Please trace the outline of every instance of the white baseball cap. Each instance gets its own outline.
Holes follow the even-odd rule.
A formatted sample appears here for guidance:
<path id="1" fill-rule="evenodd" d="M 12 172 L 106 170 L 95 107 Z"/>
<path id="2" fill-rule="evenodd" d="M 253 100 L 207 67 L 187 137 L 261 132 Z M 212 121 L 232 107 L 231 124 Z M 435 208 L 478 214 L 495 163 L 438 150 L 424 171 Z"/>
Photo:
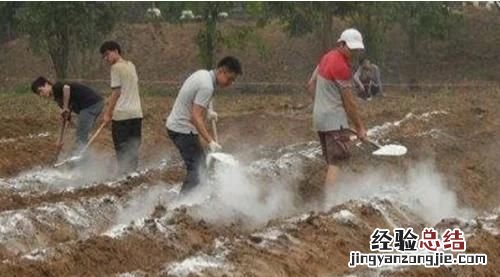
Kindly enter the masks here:
<path id="1" fill-rule="evenodd" d="M 344 41 L 349 49 L 364 49 L 363 39 L 361 33 L 357 30 L 353 28 L 350 28 L 343 31 L 340 37 L 337 41 L 338 42 Z"/>

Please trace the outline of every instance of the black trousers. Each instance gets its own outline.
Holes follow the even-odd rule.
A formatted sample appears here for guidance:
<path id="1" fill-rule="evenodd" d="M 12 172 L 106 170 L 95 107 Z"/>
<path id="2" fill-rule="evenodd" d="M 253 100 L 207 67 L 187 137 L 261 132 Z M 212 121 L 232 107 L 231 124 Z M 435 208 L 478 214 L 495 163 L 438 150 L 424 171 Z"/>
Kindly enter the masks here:
<path id="1" fill-rule="evenodd" d="M 112 121 L 112 136 L 117 158 L 120 175 L 133 171 L 137 170 L 139 158 L 139 150 L 141 142 L 142 124 L 142 118 L 135 118 L 126 120 Z"/>
<path id="2" fill-rule="evenodd" d="M 195 187 L 200 183 L 200 179 L 199 174 L 200 167 L 203 167 L 204 163 L 203 163 L 205 156 L 203 149 L 200 143 L 198 135 L 194 134 L 186 134 L 175 132 L 171 130 L 167 129 L 168 135 L 176 147 L 177 147 L 184 162 L 187 173 L 182 186 L 181 193 L 187 193 Z"/>

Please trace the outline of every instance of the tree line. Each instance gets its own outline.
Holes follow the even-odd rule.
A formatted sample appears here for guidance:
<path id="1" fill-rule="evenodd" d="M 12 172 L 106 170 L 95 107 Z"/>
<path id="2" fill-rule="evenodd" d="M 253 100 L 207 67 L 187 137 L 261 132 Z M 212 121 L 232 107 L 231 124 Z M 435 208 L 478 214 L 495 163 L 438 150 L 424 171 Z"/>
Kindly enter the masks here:
<path id="1" fill-rule="evenodd" d="M 455 2 L 229 2 L 0 2 L 0 41 L 4 42 L 25 35 L 29 37 L 31 47 L 38 53 L 49 54 L 58 78 L 63 79 L 67 77 L 70 53 L 94 51 L 98 45 L 113 29 L 119 23 L 128 23 L 149 22 L 155 24 L 163 22 L 182 24 L 181 14 L 185 11 L 191 11 L 202 26 L 194 42 L 198 47 L 198 54 L 201 65 L 207 68 L 213 67 L 215 60 L 215 51 L 220 45 L 242 47 L 255 39 L 255 30 L 273 21 L 279 21 L 290 36 L 314 35 L 322 51 L 332 47 L 335 41 L 332 26 L 334 18 L 340 18 L 362 31 L 370 57 L 376 62 L 384 59 L 382 49 L 386 43 L 384 35 L 389 28 L 399 26 L 407 37 L 409 57 L 416 62 L 421 54 L 419 50 L 421 44 L 429 38 L 446 40 L 452 30 L 460 27 L 461 17 L 460 9 L 462 5 Z M 220 22 L 226 19 L 220 13 L 225 13 L 251 23 L 230 34 L 220 33 Z M 150 12 L 156 9 L 160 14 Z"/>

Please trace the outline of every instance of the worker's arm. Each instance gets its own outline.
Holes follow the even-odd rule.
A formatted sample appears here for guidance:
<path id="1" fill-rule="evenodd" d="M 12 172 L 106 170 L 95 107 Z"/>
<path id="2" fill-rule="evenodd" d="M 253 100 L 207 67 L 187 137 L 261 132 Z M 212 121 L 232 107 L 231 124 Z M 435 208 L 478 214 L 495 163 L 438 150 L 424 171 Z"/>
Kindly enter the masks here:
<path id="1" fill-rule="evenodd" d="M 215 140 L 212 137 L 209 133 L 205 123 L 205 114 L 207 109 L 204 107 L 200 105 L 193 103 L 193 105 L 191 113 L 191 121 L 197 130 L 199 135 L 208 143 L 209 143 Z"/>
<path id="2" fill-rule="evenodd" d="M 355 73 L 353 77 L 354 80 L 356 84 L 360 89 L 361 91 L 365 91 L 363 90 L 365 89 L 361 81 L 360 80 L 361 70 L 361 66 L 360 66 Z"/>
<path id="3" fill-rule="evenodd" d="M 318 71 L 318 67 L 317 65 L 311 76 L 307 84 L 307 90 L 311 95 L 313 99 L 315 95 L 316 84 Z"/>
<path id="4" fill-rule="evenodd" d="M 123 67 L 113 66 L 112 65 L 110 75 L 110 85 L 112 92 L 107 101 L 107 107 L 103 115 L 103 123 L 108 124 L 112 119 L 115 107 L 121 94 L 122 81 L 121 83 L 123 72 Z"/>
<path id="5" fill-rule="evenodd" d="M 64 121 L 70 121 L 71 119 L 71 112 L 69 104 L 70 100 L 71 93 L 70 90 L 71 89 L 69 85 L 64 85 L 63 88 L 63 98 L 61 110 L 61 115 Z"/>
<path id="6" fill-rule="evenodd" d="M 64 85 L 63 88 L 63 110 L 65 110 L 70 111 L 69 106 L 69 102 L 71 93 L 70 90 L 70 86 L 68 85 Z"/>
<path id="7" fill-rule="evenodd" d="M 103 119 L 103 123 L 109 123 L 112 119 L 113 113 L 117 102 L 121 94 L 121 88 L 114 88 L 113 87 L 112 92 L 107 101 L 107 107 L 105 113 L 104 111 Z"/>
<path id="8" fill-rule="evenodd" d="M 215 113 L 214 106 L 214 100 L 212 99 L 209 104 L 209 106 L 206 112 L 207 118 L 209 121 L 213 120 L 217 122 L 218 119 L 218 115 L 216 111 Z"/>
<path id="9" fill-rule="evenodd" d="M 350 87 L 342 87 L 341 90 L 342 99 L 344 108 L 349 119 L 354 125 L 355 128 L 359 138 L 363 140 L 366 136 L 366 130 L 363 124 L 359 115 L 358 110 L 353 97 L 352 92 L 352 88 Z"/>

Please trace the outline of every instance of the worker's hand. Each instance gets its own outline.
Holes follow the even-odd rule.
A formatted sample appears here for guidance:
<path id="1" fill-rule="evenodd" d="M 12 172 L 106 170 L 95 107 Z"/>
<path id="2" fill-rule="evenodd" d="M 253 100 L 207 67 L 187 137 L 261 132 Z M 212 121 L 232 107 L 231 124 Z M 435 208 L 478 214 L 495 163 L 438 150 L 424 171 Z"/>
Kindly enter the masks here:
<path id="1" fill-rule="evenodd" d="M 315 92 L 316 84 L 315 80 L 311 79 L 311 81 L 310 79 L 306 85 L 306 88 L 309 93 L 314 94 Z"/>
<path id="2" fill-rule="evenodd" d="M 210 122 L 211 121 L 213 120 L 217 122 L 218 118 L 218 114 L 214 111 L 210 109 L 208 110 L 207 111 L 207 118 Z"/>
<path id="3" fill-rule="evenodd" d="M 216 142 L 212 140 L 209 144 L 208 147 L 209 145 L 210 152 L 216 152 L 221 150 L 222 148 L 222 146 Z"/>
<path id="4" fill-rule="evenodd" d="M 69 121 L 71 120 L 71 111 L 68 109 L 63 109 L 61 112 L 61 117 L 64 119 L 62 120 Z"/>
<path id="5" fill-rule="evenodd" d="M 357 136 L 361 141 L 365 141 L 367 138 L 367 133 L 366 129 L 362 126 L 357 128 L 356 129 Z"/>
<path id="6" fill-rule="evenodd" d="M 113 116 L 108 113 L 104 113 L 103 116 L 103 120 L 102 118 L 103 124 L 108 125 L 109 123 L 110 121 L 111 123 L 112 117 Z"/>

